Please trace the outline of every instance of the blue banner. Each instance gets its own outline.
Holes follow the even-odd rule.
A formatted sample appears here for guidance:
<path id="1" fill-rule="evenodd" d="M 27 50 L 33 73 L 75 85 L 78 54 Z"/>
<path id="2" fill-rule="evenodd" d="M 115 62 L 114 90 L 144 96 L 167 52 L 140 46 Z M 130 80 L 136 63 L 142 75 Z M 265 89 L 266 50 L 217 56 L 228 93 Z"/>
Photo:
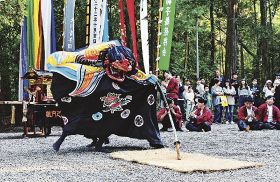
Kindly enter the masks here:
<path id="1" fill-rule="evenodd" d="M 104 28 L 102 40 L 104 42 L 108 42 L 109 40 L 109 27 L 108 12 L 108 7 L 106 7 L 105 18 L 104 24 Z"/>
<path id="2" fill-rule="evenodd" d="M 28 69 L 28 65 L 27 58 L 28 60 L 27 47 L 27 19 L 25 16 L 24 19 L 21 32 L 21 39 L 20 50 L 20 54 L 19 73 L 19 81 L 18 96 L 18 100 L 20 101 L 24 100 L 28 100 L 28 93 L 25 91 L 24 90 L 25 87 L 28 88 L 28 80 L 25 80 L 21 78 L 27 73 Z"/>

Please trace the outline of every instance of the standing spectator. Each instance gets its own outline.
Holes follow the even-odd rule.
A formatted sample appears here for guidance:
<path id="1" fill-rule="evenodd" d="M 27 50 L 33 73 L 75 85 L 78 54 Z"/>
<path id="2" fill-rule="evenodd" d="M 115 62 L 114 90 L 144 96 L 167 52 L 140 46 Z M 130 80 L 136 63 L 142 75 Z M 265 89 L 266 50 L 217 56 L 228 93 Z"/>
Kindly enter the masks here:
<path id="1" fill-rule="evenodd" d="M 211 111 L 205 105 L 207 101 L 201 97 L 196 99 L 197 101 L 197 108 L 191 115 L 191 122 L 190 122 L 186 124 L 186 128 L 190 131 L 195 131 L 200 132 L 204 131 L 206 132 L 211 131 L 211 129 L 212 119 L 213 119 Z"/>
<path id="2" fill-rule="evenodd" d="M 181 79 L 179 75 L 176 76 L 177 81 L 179 84 L 178 99 L 178 106 L 180 107 L 182 114 L 182 119 L 185 120 L 185 114 L 184 99 L 183 94 L 184 90 L 184 86 L 181 81 Z"/>
<path id="3" fill-rule="evenodd" d="M 224 94 L 222 87 L 220 85 L 221 83 L 219 79 L 215 79 L 214 81 L 215 85 L 212 87 L 211 91 L 212 95 L 212 99 L 214 108 L 214 123 L 221 123 L 222 111 L 221 100 L 220 96 L 223 96 Z"/>
<path id="4" fill-rule="evenodd" d="M 275 82 L 275 91 L 274 95 L 275 99 L 275 106 L 279 107 L 277 108 L 280 109 L 280 83 L 279 85 L 280 81 L 280 75 L 278 80 L 277 77 L 274 82 Z"/>
<path id="5" fill-rule="evenodd" d="M 257 130 L 259 129 L 259 125 L 256 117 L 257 113 L 257 107 L 253 106 L 253 98 L 251 97 L 246 97 L 244 101 L 245 105 L 240 108 L 238 112 L 238 120 L 237 124 L 241 132 L 242 131 Z"/>
<path id="6" fill-rule="evenodd" d="M 251 92 L 253 97 L 254 103 L 255 106 L 258 107 L 260 106 L 262 102 L 260 94 L 261 90 L 258 84 L 257 79 L 253 79 L 251 88 Z"/>
<path id="7" fill-rule="evenodd" d="M 190 80 L 188 79 L 186 79 L 185 82 L 185 86 L 190 86 L 191 84 Z"/>
<path id="8" fill-rule="evenodd" d="M 198 79 L 197 82 L 196 91 L 197 95 L 196 96 L 202 97 L 204 93 L 204 84 L 202 84 L 201 79 Z"/>
<path id="9" fill-rule="evenodd" d="M 177 104 L 178 106 L 177 100 L 178 100 L 179 84 L 177 80 L 175 80 L 177 79 L 173 77 L 171 73 L 167 73 L 169 74 L 167 76 L 170 81 L 169 82 L 166 89 L 167 96 L 168 98 L 172 98 L 176 106 Z"/>
<path id="10" fill-rule="evenodd" d="M 173 100 L 171 98 L 167 98 L 167 102 L 169 106 L 170 111 L 175 127 L 177 131 L 182 131 L 181 127 L 182 125 L 182 115 L 180 110 L 178 106 L 175 105 Z M 159 110 L 157 114 L 157 118 L 158 122 L 161 122 L 163 126 L 160 131 L 167 131 L 171 126 L 170 118 L 169 117 L 167 108 L 163 108 Z"/>
<path id="11" fill-rule="evenodd" d="M 235 103 L 235 97 L 236 93 L 235 89 L 231 83 L 230 84 L 230 80 L 226 80 L 225 83 L 225 87 L 223 88 L 224 94 L 225 94 L 227 98 L 228 106 L 226 108 L 226 112 L 225 117 L 227 125 L 229 123 L 233 123 L 233 115 Z"/>
<path id="12" fill-rule="evenodd" d="M 259 105 L 257 119 L 260 123 L 259 128 L 262 129 L 276 129 L 280 130 L 280 110 L 274 105 L 274 97 L 272 96 L 268 96 L 266 99 L 266 103 L 265 103 L 260 106 Z"/>
<path id="13" fill-rule="evenodd" d="M 263 88 L 264 97 L 266 98 L 271 95 L 274 95 L 273 91 L 272 87 L 273 89 L 272 81 L 271 80 L 267 80 L 266 83 Z"/>
<path id="14" fill-rule="evenodd" d="M 194 100 L 195 96 L 194 92 L 191 86 L 190 85 L 188 86 L 183 87 L 185 88 L 185 89 L 183 93 L 184 101 L 185 99 L 186 106 L 185 111 L 186 109 L 185 118 L 188 123 L 189 122 L 190 114 L 191 113 L 193 109 L 195 104 L 194 105 Z"/>
<path id="15" fill-rule="evenodd" d="M 238 76 L 237 73 L 234 73 L 233 72 L 232 77 L 230 81 L 232 86 L 235 88 L 236 92 L 236 94 L 239 86 Z"/>
<path id="16" fill-rule="evenodd" d="M 166 95 L 166 90 L 170 80 L 169 74 L 166 70 L 163 74 L 163 80 L 161 82 L 161 89 L 164 95 Z M 164 102 L 161 98 L 160 102 L 160 106 L 163 107 L 164 107 Z"/>
<path id="17" fill-rule="evenodd" d="M 209 86 L 205 85 L 205 93 L 203 94 L 203 98 L 207 101 L 206 105 L 211 111 L 212 109 L 212 96 L 209 89 Z"/>
<path id="18" fill-rule="evenodd" d="M 215 70 L 215 74 L 214 78 L 211 79 L 210 84 L 210 90 L 213 88 L 211 87 L 215 85 L 215 79 L 217 79 L 221 82 L 220 85 L 223 86 L 224 84 L 224 78 L 221 74 L 219 70 L 217 70 L 219 69 Z"/>
<path id="19" fill-rule="evenodd" d="M 232 75 L 232 77 L 230 81 L 233 86 L 234 87 L 236 92 L 235 99 L 235 105 L 237 105 L 237 102 L 239 98 L 238 95 L 238 91 L 239 83 L 238 76 L 236 72 L 235 71 Z"/>
<path id="20" fill-rule="evenodd" d="M 245 80 L 246 79 L 242 79 L 240 82 L 240 84 L 238 88 L 238 92 L 239 100 L 238 98 L 239 108 L 243 106 L 244 104 L 244 99 L 247 97 L 251 96 L 251 92 L 250 88 L 247 84 Z"/>

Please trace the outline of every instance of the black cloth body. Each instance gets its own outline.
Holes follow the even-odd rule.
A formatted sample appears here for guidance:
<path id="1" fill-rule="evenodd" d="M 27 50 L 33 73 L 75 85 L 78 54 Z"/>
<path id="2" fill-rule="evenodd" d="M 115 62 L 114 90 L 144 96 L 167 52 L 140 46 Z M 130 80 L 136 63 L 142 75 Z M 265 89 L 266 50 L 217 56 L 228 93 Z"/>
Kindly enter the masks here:
<path id="1" fill-rule="evenodd" d="M 124 82 L 115 82 L 105 75 L 102 78 L 95 91 L 90 95 L 86 97 L 72 97 L 69 101 L 69 93 L 76 87 L 76 82 L 70 80 L 59 74 L 55 73 L 54 74 L 51 88 L 54 99 L 58 102 L 61 109 L 62 110 L 61 115 L 66 117 L 69 120 L 63 129 L 63 134 L 70 135 L 80 134 L 90 138 L 101 137 L 106 137 L 112 134 L 140 139 L 147 139 L 150 144 L 162 145 L 156 115 L 156 86 L 150 82 L 144 81 L 136 81 L 129 78 L 126 78 Z M 63 101 L 65 97 L 68 97 L 68 102 Z"/>

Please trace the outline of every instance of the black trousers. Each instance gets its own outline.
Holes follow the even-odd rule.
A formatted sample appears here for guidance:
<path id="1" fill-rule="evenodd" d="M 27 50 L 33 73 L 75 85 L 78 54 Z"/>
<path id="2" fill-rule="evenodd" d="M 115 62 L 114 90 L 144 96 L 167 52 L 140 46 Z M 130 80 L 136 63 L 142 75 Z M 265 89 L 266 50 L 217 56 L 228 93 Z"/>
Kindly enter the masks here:
<path id="1" fill-rule="evenodd" d="M 171 127 L 171 124 L 168 113 L 161 122 L 163 126 L 163 129 L 167 129 Z M 175 127 L 175 129 L 179 129 L 180 128 L 175 116 L 176 115 L 171 114 Z"/>
<path id="2" fill-rule="evenodd" d="M 278 122 L 273 122 L 275 121 L 271 122 L 259 122 L 259 130 L 265 129 L 269 129 L 270 130 L 275 129 L 280 130 L 280 123 Z"/>
<path id="3" fill-rule="evenodd" d="M 211 124 L 210 126 L 209 122 L 205 122 L 200 124 L 196 124 L 195 122 L 190 122 L 186 124 L 186 129 L 188 129 L 190 131 L 202 132 L 204 130 L 206 132 L 211 131 Z"/>

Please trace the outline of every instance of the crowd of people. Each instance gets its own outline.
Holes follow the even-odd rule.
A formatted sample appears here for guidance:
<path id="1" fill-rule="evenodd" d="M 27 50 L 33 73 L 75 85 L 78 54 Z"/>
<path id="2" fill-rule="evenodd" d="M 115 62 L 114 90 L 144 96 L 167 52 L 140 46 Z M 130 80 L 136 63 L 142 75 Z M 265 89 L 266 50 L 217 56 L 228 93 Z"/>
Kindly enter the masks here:
<path id="1" fill-rule="evenodd" d="M 246 79 L 239 79 L 237 74 L 233 73 L 230 79 L 226 79 L 221 75 L 219 70 L 215 70 L 215 75 L 210 81 L 208 85 L 203 78 L 197 80 L 196 85 L 192 85 L 190 80 L 186 79 L 183 83 L 179 75 L 173 75 L 169 72 L 164 72 L 161 84 L 161 89 L 166 95 L 168 106 L 166 106 L 162 99 L 160 105 L 161 109 L 158 111 L 157 116 L 158 122 L 161 122 L 163 126 L 160 131 L 166 131 L 171 127 L 170 118 L 172 118 L 177 131 L 183 131 L 181 126 L 185 125 L 186 129 L 190 131 L 206 132 L 211 130 L 212 123 L 221 124 L 237 124 L 239 129 L 243 131 L 269 129 L 275 129 L 280 130 L 280 72 L 276 74 L 274 80 L 267 80 L 263 87 L 260 86 L 257 79 L 253 79 L 251 83 L 247 83 Z"/>

